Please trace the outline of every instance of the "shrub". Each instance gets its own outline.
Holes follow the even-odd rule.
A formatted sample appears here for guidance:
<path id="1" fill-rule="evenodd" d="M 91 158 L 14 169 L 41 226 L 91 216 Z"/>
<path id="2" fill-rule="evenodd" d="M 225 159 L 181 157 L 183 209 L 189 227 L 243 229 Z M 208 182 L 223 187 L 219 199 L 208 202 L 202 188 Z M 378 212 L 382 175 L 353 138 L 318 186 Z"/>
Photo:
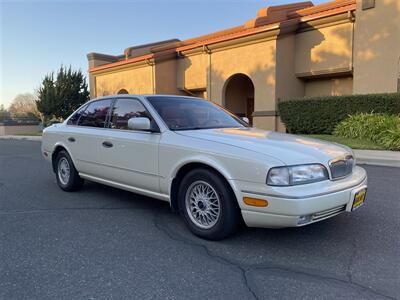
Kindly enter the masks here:
<path id="1" fill-rule="evenodd" d="M 344 96 L 332 96 L 292 99 L 278 103 L 278 110 L 282 121 L 290 133 L 315 134 L 331 134 L 337 124 L 351 115 L 359 113 L 380 113 L 396 115 L 400 115 L 400 93 L 393 93 L 389 94 L 348 95 Z"/>
<path id="2" fill-rule="evenodd" d="M 369 113 L 361 113 L 349 117 L 338 124 L 333 133 L 338 136 L 353 138 L 367 139 L 381 145 L 388 150 L 400 150 L 400 117 L 393 115 Z"/>
<path id="3" fill-rule="evenodd" d="M 384 147 L 389 150 L 391 150 L 400 151 L 400 127 L 398 127 L 397 130 L 388 130 L 385 134 L 381 135 L 381 142 Z"/>

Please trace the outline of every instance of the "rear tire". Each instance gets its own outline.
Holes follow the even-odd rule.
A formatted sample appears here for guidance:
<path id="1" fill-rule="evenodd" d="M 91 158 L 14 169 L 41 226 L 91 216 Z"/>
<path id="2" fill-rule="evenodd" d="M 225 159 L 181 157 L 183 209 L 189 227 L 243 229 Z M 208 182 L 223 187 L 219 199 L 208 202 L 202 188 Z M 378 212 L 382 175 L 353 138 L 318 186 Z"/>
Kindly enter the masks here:
<path id="1" fill-rule="evenodd" d="M 83 185 L 84 181 L 79 175 L 75 167 L 69 154 L 65 150 L 61 150 L 57 155 L 55 163 L 55 170 L 57 182 L 58 186 L 63 190 L 69 192 L 76 191 L 80 189 Z"/>
<path id="2" fill-rule="evenodd" d="M 205 169 L 196 169 L 189 172 L 183 179 L 179 187 L 178 198 L 180 211 L 183 216 L 186 223 L 191 232 L 202 238 L 212 240 L 221 240 L 235 233 L 241 223 L 240 210 L 235 196 L 230 187 L 220 175 L 212 171 Z"/>

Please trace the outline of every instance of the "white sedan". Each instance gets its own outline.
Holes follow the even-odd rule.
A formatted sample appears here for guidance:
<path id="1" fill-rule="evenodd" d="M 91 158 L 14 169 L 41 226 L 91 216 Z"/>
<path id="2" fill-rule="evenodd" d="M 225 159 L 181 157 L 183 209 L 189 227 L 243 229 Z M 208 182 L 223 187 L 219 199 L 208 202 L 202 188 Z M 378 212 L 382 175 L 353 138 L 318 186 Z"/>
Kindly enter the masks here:
<path id="1" fill-rule="evenodd" d="M 352 150 L 344 146 L 298 136 L 252 128 L 245 122 L 214 103 L 203 99 L 178 96 L 148 95 L 120 95 L 95 99 L 83 105 L 64 122 L 44 129 L 42 144 L 42 154 L 51 163 L 60 188 L 66 191 L 77 191 L 86 179 L 170 202 L 172 209 L 180 212 L 191 231 L 201 237 L 215 240 L 224 238 L 235 232 L 242 220 L 249 226 L 273 228 L 302 226 L 326 219 L 345 211 L 350 212 L 364 204 L 367 186 L 367 175 L 364 169 L 356 165 Z"/>

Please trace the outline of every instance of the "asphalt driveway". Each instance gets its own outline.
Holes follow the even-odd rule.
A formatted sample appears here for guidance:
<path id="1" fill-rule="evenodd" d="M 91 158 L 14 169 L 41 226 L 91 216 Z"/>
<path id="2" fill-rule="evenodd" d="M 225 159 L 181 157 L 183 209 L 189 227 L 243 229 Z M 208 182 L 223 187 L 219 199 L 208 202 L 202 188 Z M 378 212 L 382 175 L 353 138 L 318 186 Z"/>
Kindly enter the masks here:
<path id="1" fill-rule="evenodd" d="M 400 299 L 400 168 L 365 166 L 369 176 L 369 188 L 366 205 L 355 212 L 342 214 L 332 219 L 302 228 L 273 230 L 243 228 L 235 237 L 219 242 L 204 241 L 193 236 L 186 228 L 177 214 L 171 213 L 167 203 L 86 181 L 83 190 L 75 193 L 65 193 L 58 188 L 49 165 L 40 156 L 40 142 L 26 141 L 0 140 L 0 299 L 223 299 Z"/>

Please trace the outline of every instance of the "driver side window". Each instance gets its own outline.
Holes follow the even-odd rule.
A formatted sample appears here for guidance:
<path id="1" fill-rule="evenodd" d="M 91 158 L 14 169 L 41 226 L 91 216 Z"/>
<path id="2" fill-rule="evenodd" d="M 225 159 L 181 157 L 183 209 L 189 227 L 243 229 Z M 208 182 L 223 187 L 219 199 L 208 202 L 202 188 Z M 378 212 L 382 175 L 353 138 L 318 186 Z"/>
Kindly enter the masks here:
<path id="1" fill-rule="evenodd" d="M 138 100 L 132 99 L 118 99 L 115 103 L 113 109 L 110 122 L 110 128 L 115 129 L 120 129 L 129 130 L 128 125 L 128 121 L 130 118 L 141 117 L 148 117 L 151 121 L 151 118 L 145 107 Z"/>

